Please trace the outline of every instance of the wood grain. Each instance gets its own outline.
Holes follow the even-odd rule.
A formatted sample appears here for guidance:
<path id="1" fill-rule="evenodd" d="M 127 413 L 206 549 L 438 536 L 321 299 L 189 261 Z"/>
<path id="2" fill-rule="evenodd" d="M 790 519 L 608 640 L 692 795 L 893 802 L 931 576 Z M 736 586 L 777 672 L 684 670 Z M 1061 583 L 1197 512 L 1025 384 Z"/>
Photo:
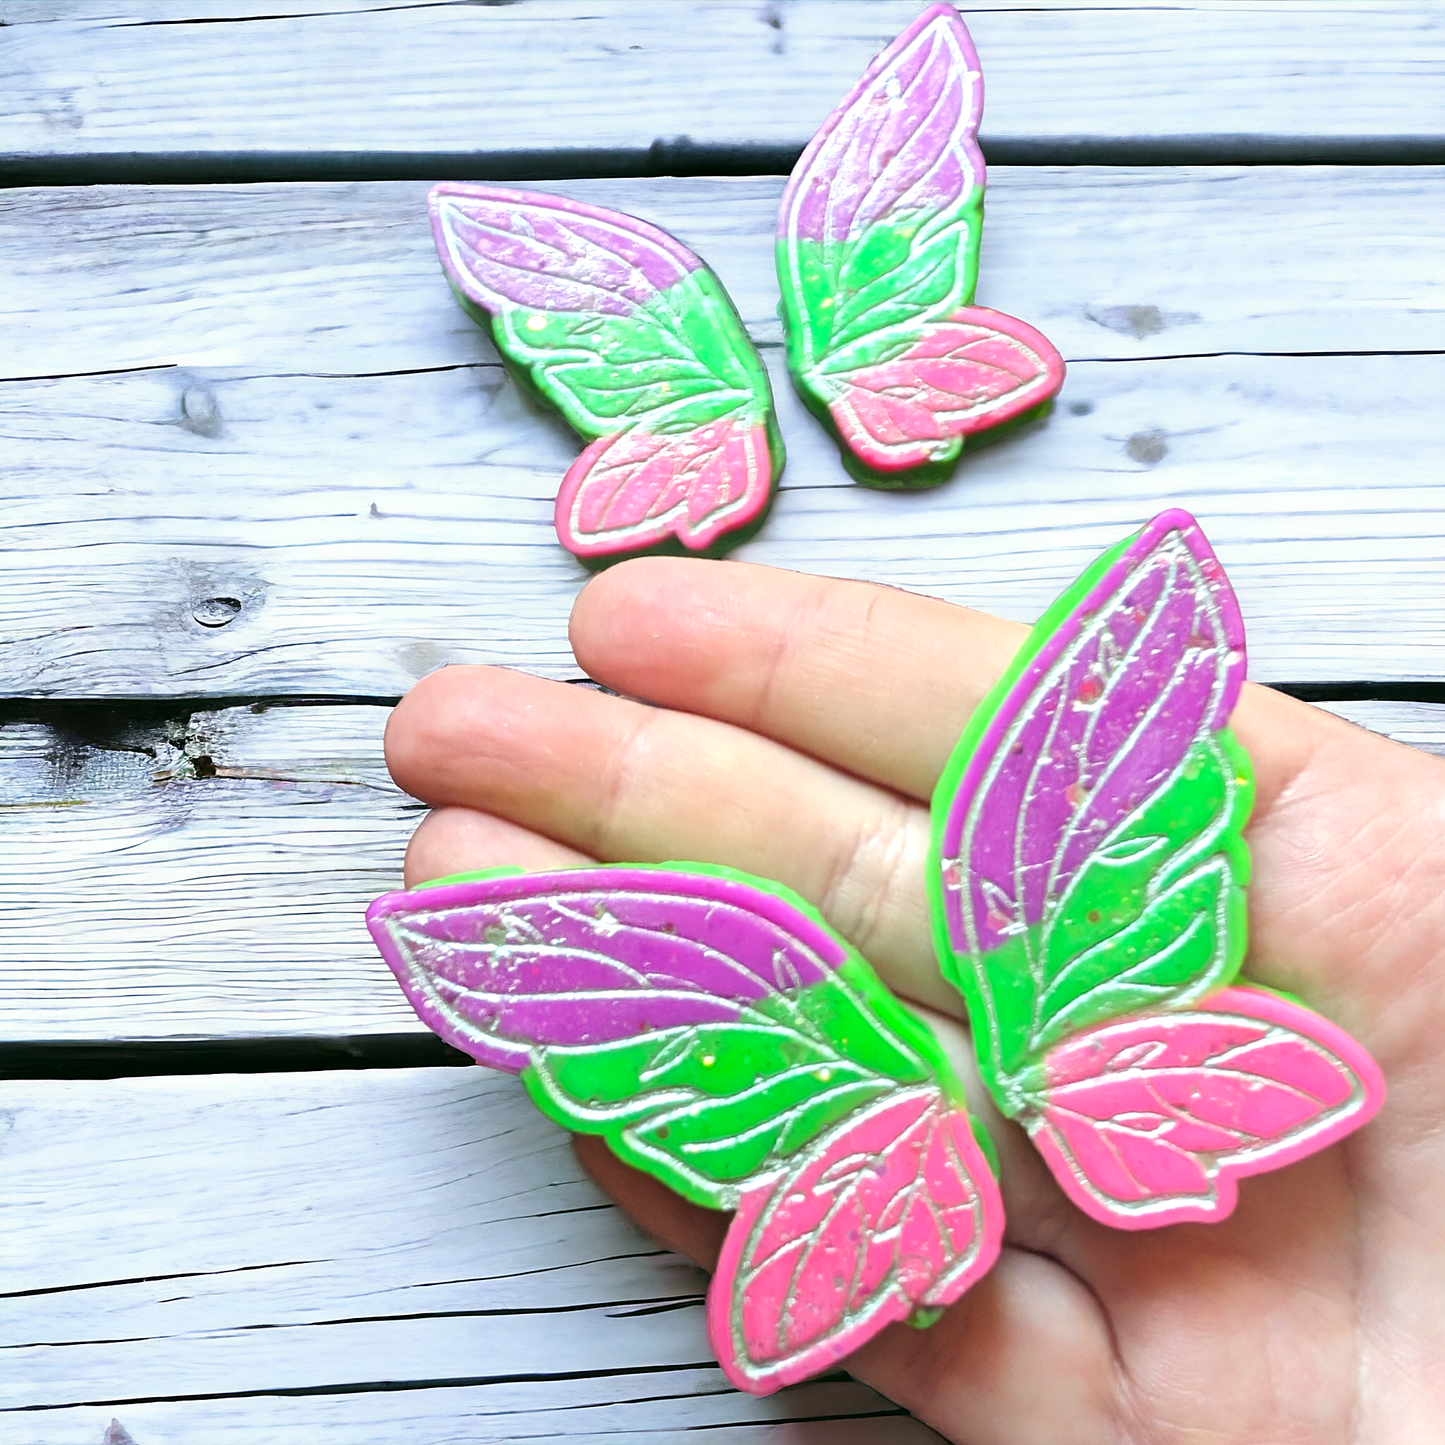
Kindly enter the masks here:
<path id="1" fill-rule="evenodd" d="M 534 1111 L 516 1080 L 476 1068 L 0 1085 L 9 1124 L 0 1205 L 7 1296 L 0 1335 L 7 1363 L 0 1389 L 6 1438 L 44 1445 L 96 1442 L 114 1417 L 145 1445 L 249 1438 L 290 1445 L 328 1437 L 378 1445 L 593 1438 L 688 1439 L 777 1440 L 767 1422 L 798 1419 L 786 1438 L 802 1445 L 920 1445 L 937 1438 L 858 1384 L 808 1384 L 759 1402 L 731 1391 L 713 1363 L 702 1326 L 703 1273 L 646 1241 L 583 1177 L 561 1132 Z M 874 1417 L 846 1428 L 832 1417 Z"/>
<path id="2" fill-rule="evenodd" d="M 442 660 L 490 660 L 567 672 L 564 617 L 582 574 L 551 537 L 549 498 L 577 445 L 562 425 L 524 406 L 445 287 L 421 218 L 423 187 L 399 184 L 9 192 L 1 252 L 15 270 L 8 373 L 53 378 L 0 385 L 7 546 L 0 595 L 8 689 L 54 696 L 305 692 L 393 695 Z M 829 444 L 777 377 L 792 459 L 775 519 L 745 556 L 912 586 L 1028 618 L 1098 547 L 1165 501 L 1192 503 L 1225 550 L 1251 611 L 1257 675 L 1291 680 L 1428 676 L 1440 634 L 1437 358 L 1217 356 L 1219 352 L 1415 350 L 1439 343 L 1438 170 L 996 171 L 980 299 L 1047 325 L 1074 364 L 1063 402 L 1048 426 L 979 454 L 954 484 L 926 496 L 882 496 L 849 485 Z M 777 181 L 631 181 L 568 188 L 669 225 L 715 263 L 774 362 L 778 334 L 770 250 Z M 1390 607 L 1372 603 L 1379 564 L 1389 564 Z"/>
<path id="3" fill-rule="evenodd" d="M 656 143 L 677 151 L 757 145 L 799 149 L 873 56 L 918 13 L 913 0 L 793 0 L 784 3 L 705 4 L 698 0 L 596 0 L 582 13 L 562 0 L 527 0 L 507 6 L 362 4 L 258 20 L 268 6 L 50 7 L 7 29 L 0 146 L 11 164 L 78 155 L 413 152 L 474 157 L 480 173 L 602 151 L 644 165 Z M 1441 136 L 1442 114 L 1435 80 L 1445 44 L 1437 13 L 1428 4 L 1181 4 L 1167 8 L 1055 4 L 992 5 L 968 15 L 988 80 L 984 146 L 1101 138 L 1208 138 L 1218 151 L 1249 139 Z"/>
<path id="4" fill-rule="evenodd" d="M 385 781 L 380 749 L 385 708 L 336 707 L 195 715 L 189 727 L 81 741 L 49 726 L 19 723 L 0 729 L 0 878 L 0 934 L 8 940 L 0 966 L 0 1011 L 8 1039 L 197 1038 L 416 1031 L 420 1027 L 367 936 L 362 915 L 369 899 L 399 884 L 403 849 L 421 810 Z M 217 776 L 198 778 L 192 756 L 207 759 Z"/>
<path id="5" fill-rule="evenodd" d="M 1358 700 L 1318 704 L 1325 709 L 1369 730 L 1441 757 L 1445 757 L 1445 703 L 1385 700 Z"/>
<path id="6" fill-rule="evenodd" d="M 421 810 L 388 782 L 380 754 L 386 708 L 375 706 L 232 707 L 81 740 L 54 726 L 20 722 L 0 730 L 0 935 L 7 940 L 0 968 L 0 1042 L 86 1042 L 112 1039 L 249 1038 L 420 1033 L 420 1026 L 365 933 L 362 914 L 371 897 L 400 885 L 401 855 Z M 1445 704 L 1331 703 L 1331 710 L 1411 744 L 1445 756 Z"/>
<path id="7" fill-rule="evenodd" d="M 991 169 L 978 300 L 1043 326 L 1068 358 L 1132 359 L 1227 352 L 1360 352 L 1445 348 L 1445 283 L 1437 261 L 1445 236 L 1445 167 L 1002 167 Z M 0 291 L 0 377 L 63 376 L 140 367 L 218 367 L 351 374 L 477 363 L 495 356 L 452 298 L 436 259 L 425 217 L 425 184 L 388 183 L 38 188 L 0 191 L 0 266 L 11 282 Z M 718 271 L 759 343 L 781 342 L 772 246 L 782 178 L 685 180 L 581 180 L 544 187 L 642 216 L 678 234 Z"/>
<path id="8" fill-rule="evenodd" d="M 577 445 L 556 420 L 536 415 L 494 365 L 357 379 L 188 369 L 10 384 L 0 389 L 0 459 L 8 495 L 0 561 L 0 639 L 12 693 L 65 697 L 267 694 L 396 695 L 443 662 L 485 661 L 572 676 L 565 618 L 585 572 L 555 542 L 550 498 Z M 1212 357 L 1074 365 L 1052 417 L 977 453 L 950 484 L 928 493 L 878 493 L 849 483 L 832 444 L 798 403 L 769 350 L 790 459 L 781 497 L 763 533 L 736 555 L 768 564 L 902 585 L 1028 621 L 1100 550 L 1169 503 L 1195 510 L 1231 571 L 1250 627 L 1253 675 L 1263 680 L 1409 679 L 1433 675 L 1445 635 L 1444 495 L 1438 484 L 1445 357 Z"/>

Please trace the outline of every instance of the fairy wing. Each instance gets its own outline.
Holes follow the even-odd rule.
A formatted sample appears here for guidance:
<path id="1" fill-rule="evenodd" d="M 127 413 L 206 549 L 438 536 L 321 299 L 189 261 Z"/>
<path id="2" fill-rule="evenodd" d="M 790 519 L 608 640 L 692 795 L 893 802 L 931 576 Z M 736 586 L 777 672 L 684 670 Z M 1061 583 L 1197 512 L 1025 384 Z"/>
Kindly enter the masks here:
<path id="1" fill-rule="evenodd" d="M 1226 726 L 1246 673 L 1242 619 L 1229 582 L 1193 517 L 1169 510 L 1106 554 L 1065 593 L 1034 629 L 1011 668 L 973 717 L 935 792 L 932 887 L 936 938 L 945 973 L 966 994 L 985 1078 L 1002 1108 L 1013 1116 L 1023 1107 L 1022 1080 L 1046 1049 L 1077 1029 L 1125 1013 L 1189 1002 L 1230 980 L 1244 956 L 1248 856 L 1241 834 L 1253 794 L 1249 762 Z"/>
<path id="2" fill-rule="evenodd" d="M 1329 1145 L 1364 1124 L 1380 1107 L 1385 1089 L 1378 1067 L 1363 1048 L 1339 1027 L 1292 1000 L 1257 988 L 1232 986 L 1210 994 L 1199 1006 L 1123 1019 L 1083 1031 L 1050 1050 L 1027 1118 L 1030 1135 L 1068 1195 L 1088 1214 L 1116 1227 L 1141 1228 L 1188 1220 L 1208 1222 L 1229 1215 L 1236 1201 L 1236 1178 L 1281 1167 Z"/>
<path id="3" fill-rule="evenodd" d="M 959 1086 L 928 1030 L 884 989 L 867 965 L 800 899 L 776 885 L 701 864 L 485 875 L 382 897 L 368 911 L 371 933 L 420 1016 L 443 1037 L 485 1063 L 519 1073 L 536 1105 L 568 1129 L 601 1135 L 621 1158 L 654 1174 L 696 1204 L 739 1211 L 710 1292 L 710 1321 L 720 1360 L 735 1384 L 764 1393 L 832 1364 L 888 1322 L 947 1304 L 987 1270 L 998 1250 L 1003 1217 L 991 1168 L 975 1139 Z M 828 1220 L 856 1229 L 846 1275 Z"/>
<path id="4" fill-rule="evenodd" d="M 767 374 L 722 286 L 694 253 L 659 228 L 619 212 L 553 195 L 460 183 L 434 186 L 429 199 L 434 236 L 445 273 L 465 309 L 489 329 L 502 356 L 590 442 L 560 484 L 555 517 L 559 539 L 582 560 L 601 560 L 657 547 L 670 540 L 694 551 L 729 545 L 761 521 L 784 461 Z"/>
<path id="5" fill-rule="evenodd" d="M 884 51 L 813 138 L 790 177 L 780 208 L 777 253 L 790 370 L 806 402 L 830 423 L 864 479 L 896 486 L 940 481 L 957 459 L 967 436 L 1020 418 L 1044 405 L 1063 384 L 1064 362 L 1042 334 L 1014 317 L 973 305 L 986 169 L 976 139 L 984 94 L 978 59 L 967 29 L 951 5 L 933 4 Z"/>
<path id="6" fill-rule="evenodd" d="M 1125 1229 L 1224 1217 L 1234 1207 L 1237 1177 L 1286 1165 L 1358 1128 L 1378 1107 L 1384 1089 L 1377 1068 L 1357 1042 L 1305 1006 L 1254 988 L 1228 987 L 1244 956 L 1248 853 L 1241 837 L 1253 793 L 1249 762 L 1226 726 L 1246 674 L 1242 619 L 1227 578 L 1193 518 L 1171 510 L 1105 555 L 1050 609 L 968 727 L 935 793 L 932 886 L 936 940 L 943 967 L 967 998 L 984 1076 L 1001 1108 L 1024 1124 L 1064 1191 L 1095 1218 Z"/>

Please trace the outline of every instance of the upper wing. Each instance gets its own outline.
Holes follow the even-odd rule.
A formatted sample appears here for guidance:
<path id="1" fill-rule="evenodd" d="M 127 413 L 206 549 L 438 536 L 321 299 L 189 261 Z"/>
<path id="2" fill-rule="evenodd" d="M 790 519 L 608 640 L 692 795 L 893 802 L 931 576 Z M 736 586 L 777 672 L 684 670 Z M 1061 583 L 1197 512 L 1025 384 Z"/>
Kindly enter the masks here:
<path id="1" fill-rule="evenodd" d="M 777 258 L 790 369 L 806 401 L 828 418 L 865 478 L 909 485 L 938 480 L 959 456 L 965 435 L 1012 420 L 1046 402 L 1063 382 L 1063 362 L 1051 344 L 1032 328 L 999 313 L 970 306 L 976 278 L 985 171 L 976 136 L 984 96 L 978 59 L 967 29 L 951 5 L 933 4 L 881 54 L 810 142 L 789 181 L 780 207 Z"/>
<path id="2" fill-rule="evenodd" d="M 927 1086 L 961 1103 L 962 1094 L 929 1031 L 888 994 L 865 963 L 794 894 L 726 870 L 678 864 L 668 868 L 616 867 L 526 875 L 490 875 L 389 895 L 374 903 L 367 917 L 373 936 L 420 1016 L 443 1037 L 485 1063 L 520 1073 L 538 1105 L 569 1128 L 603 1135 L 614 1150 L 700 1204 L 733 1209 L 741 1184 L 774 1168 L 844 1118 L 902 1087 Z"/>
<path id="3" fill-rule="evenodd" d="M 1381 1071 L 1363 1048 L 1341 1029 L 1298 1003 L 1260 989 L 1236 987 L 1213 992 L 1196 1007 L 1124 1019 L 1078 1033 L 1049 1051 L 1026 1121 L 1032 1138 L 1064 1190 L 1083 1210 L 1107 1224 L 1136 1230 L 1186 1220 L 1210 1222 L 1230 1214 L 1236 1199 L 1236 1177 L 1279 1168 L 1327 1146 L 1367 1122 L 1384 1099 Z"/>
<path id="4" fill-rule="evenodd" d="M 601 442 L 628 436 L 626 448 L 604 448 L 609 462 L 597 475 L 598 448 L 588 448 L 567 475 L 557 512 L 558 536 L 579 557 L 605 557 L 645 549 L 671 537 L 696 550 L 758 522 L 768 503 L 783 459 L 766 372 L 721 285 L 695 254 L 665 232 L 631 216 L 549 194 L 447 182 L 434 188 L 429 199 L 434 236 L 447 277 L 468 312 L 489 327 L 500 352 L 584 437 Z"/>
<path id="5" fill-rule="evenodd" d="M 788 181 L 779 213 L 778 262 L 790 358 L 803 378 L 826 359 L 883 360 L 877 352 L 919 320 L 939 319 L 973 299 L 985 167 L 975 139 L 983 95 L 977 55 L 963 22 L 949 5 L 932 5 L 881 54 L 809 143 Z"/>
<path id="6" fill-rule="evenodd" d="M 985 1077 L 1006 1113 L 1024 1108 L 1025 1075 L 1046 1049 L 1070 1032 L 1118 1015 L 1187 1001 L 1225 983 L 1237 971 L 1245 946 L 1244 892 L 1249 860 L 1241 835 L 1253 793 L 1248 761 L 1226 727 L 1245 675 L 1244 630 L 1232 589 L 1196 522 L 1186 513 L 1170 510 L 1106 555 L 1067 591 L 1036 626 L 1008 673 L 973 717 L 935 792 L 932 889 L 936 938 L 945 972 L 967 997 Z"/>

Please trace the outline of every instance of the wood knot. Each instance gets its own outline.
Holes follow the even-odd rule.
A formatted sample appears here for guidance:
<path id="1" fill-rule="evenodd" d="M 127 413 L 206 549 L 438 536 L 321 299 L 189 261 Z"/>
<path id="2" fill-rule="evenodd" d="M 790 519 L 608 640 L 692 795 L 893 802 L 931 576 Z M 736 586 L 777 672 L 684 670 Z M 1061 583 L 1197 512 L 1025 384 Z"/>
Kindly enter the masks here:
<path id="1" fill-rule="evenodd" d="M 239 599 L 221 596 L 205 599 L 196 603 L 193 608 L 192 613 L 194 620 L 201 625 L 208 628 L 220 628 L 234 620 L 242 612 L 242 603 Z"/>

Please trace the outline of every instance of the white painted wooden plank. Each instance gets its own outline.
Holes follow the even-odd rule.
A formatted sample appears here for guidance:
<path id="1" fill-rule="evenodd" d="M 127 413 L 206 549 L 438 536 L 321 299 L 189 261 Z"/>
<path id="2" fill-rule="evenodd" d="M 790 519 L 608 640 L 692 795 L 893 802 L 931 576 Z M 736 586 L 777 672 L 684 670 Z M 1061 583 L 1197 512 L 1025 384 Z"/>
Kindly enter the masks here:
<path id="1" fill-rule="evenodd" d="M 0 732 L 0 908 L 0 1042 L 408 1034 L 423 1031 L 366 936 L 362 914 L 371 897 L 399 885 L 402 852 L 420 813 L 385 777 L 381 740 L 386 707 L 299 706 L 198 712 L 166 742 L 163 727 L 81 744 L 50 727 L 15 722 Z M 1329 703 L 1329 709 L 1412 745 L 1445 755 L 1445 705 L 1389 702 Z M 205 758 L 217 776 L 195 777 L 195 758 Z"/>
<path id="2" fill-rule="evenodd" d="M 694 145 L 802 145 L 875 53 L 917 14 L 916 0 L 795 0 L 768 4 L 662 0 L 596 0 L 582 13 L 564 0 L 527 0 L 506 6 L 455 4 L 350 6 L 343 12 L 290 14 L 256 24 L 243 7 L 172 7 L 159 23 L 143 18 L 157 6 L 83 6 L 81 18 L 10 26 L 4 38 L 7 77 L 0 113 L 3 152 L 16 157 L 230 151 L 418 151 L 504 158 L 528 151 L 609 149 L 644 155 L 654 142 L 682 136 Z M 1344 137 L 1442 134 L 1438 79 L 1445 32 L 1435 5 L 1315 2 L 1289 5 L 1174 5 L 1166 9 L 1062 4 L 984 7 L 968 14 L 988 80 L 985 145 L 1062 137 Z"/>
<path id="3" fill-rule="evenodd" d="M 456 305 L 437 264 L 425 215 L 425 184 L 395 184 L 36 188 L 0 192 L 0 377 L 53 376 L 162 365 L 355 374 L 476 363 L 495 355 Z M 990 178 L 978 300 L 1042 325 L 1070 359 L 1245 352 L 1376 351 L 1445 348 L 1445 282 L 1437 261 L 1445 242 L 1445 167 L 1054 168 L 994 167 Z M 641 215 L 675 232 L 715 266 L 759 342 L 780 342 L 772 248 L 781 179 L 580 181 L 545 187 Z"/>
<path id="4" fill-rule="evenodd" d="M 362 915 L 370 898 L 399 885 L 403 850 L 421 810 L 385 780 L 380 740 L 387 708 L 345 706 L 196 714 L 179 747 L 162 732 L 84 744 L 37 723 L 0 726 L 0 892 L 0 1038 L 62 1041 L 419 1032 L 419 1024 L 369 940 Z M 191 757 L 205 757 L 218 776 L 197 778 Z"/>
<path id="5" fill-rule="evenodd" d="M 0 1327 L 7 1366 L 0 1381 L 4 1438 L 40 1445 L 94 1439 L 117 1416 L 140 1445 L 210 1439 L 301 1445 L 307 1428 L 345 1429 L 338 1439 L 398 1445 L 627 1435 L 661 1440 L 702 1426 L 734 1426 L 725 1439 L 884 1442 L 934 1439 L 894 1415 L 840 1434 L 831 1422 L 780 1435 L 736 1429 L 781 1420 L 875 1413 L 889 1407 L 859 1385 L 808 1385 L 759 1402 L 728 1392 L 702 1332 L 702 1273 L 651 1245 L 583 1178 L 561 1133 L 534 1111 L 516 1081 L 479 1068 L 0 1085 L 10 1124 L 0 1196 L 0 1252 L 8 1291 Z"/>
<path id="6" fill-rule="evenodd" d="M 554 541 L 550 499 L 576 444 L 557 421 L 533 414 L 495 366 L 409 375 L 342 378 L 188 370 L 10 384 L 1 388 L 0 466 L 8 496 L 0 561 L 0 637 L 9 692 L 66 697 L 309 693 L 390 696 L 444 661 L 494 662 L 572 676 L 565 617 L 584 572 Z M 832 444 L 775 374 L 790 464 L 770 523 L 739 555 L 767 563 L 912 587 L 1027 621 L 1104 546 L 1166 504 L 1188 505 L 1202 519 L 1237 584 L 1250 629 L 1253 675 L 1263 680 L 1394 680 L 1437 676 L 1445 627 L 1445 492 L 1439 487 L 1445 359 L 1439 356 L 1219 357 L 1126 363 L 1075 362 L 1053 417 L 977 453 L 951 484 L 926 493 L 879 493 L 849 483 Z"/>
<path id="7" fill-rule="evenodd" d="M 1318 704 L 1323 708 L 1361 726 L 1406 744 L 1445 758 L 1445 704 L 1414 701 L 1374 700 L 1353 700 Z"/>
<path id="8" fill-rule="evenodd" d="M 72 1407 L 23 1416 L 23 1445 L 128 1445 L 105 1431 L 117 1423 L 137 1445 L 317 1445 L 318 1440 L 353 1445 L 538 1445 L 565 1441 L 567 1445 L 939 1445 L 940 1437 L 911 1416 L 887 1412 L 886 1403 L 850 1381 L 796 1387 L 775 1404 L 792 1412 L 779 1421 L 762 1423 L 768 1407 L 728 1393 L 709 1400 L 717 1391 L 716 1376 L 697 1371 L 669 1372 L 522 1387 L 434 1388 L 263 1400 L 193 1400 L 110 1407 Z M 841 1411 L 865 1409 L 876 1401 L 872 1416 L 849 1417 Z M 509 1408 L 510 1396 L 522 1394 L 524 1404 Z M 690 1401 L 689 1390 L 704 1398 Z"/>

